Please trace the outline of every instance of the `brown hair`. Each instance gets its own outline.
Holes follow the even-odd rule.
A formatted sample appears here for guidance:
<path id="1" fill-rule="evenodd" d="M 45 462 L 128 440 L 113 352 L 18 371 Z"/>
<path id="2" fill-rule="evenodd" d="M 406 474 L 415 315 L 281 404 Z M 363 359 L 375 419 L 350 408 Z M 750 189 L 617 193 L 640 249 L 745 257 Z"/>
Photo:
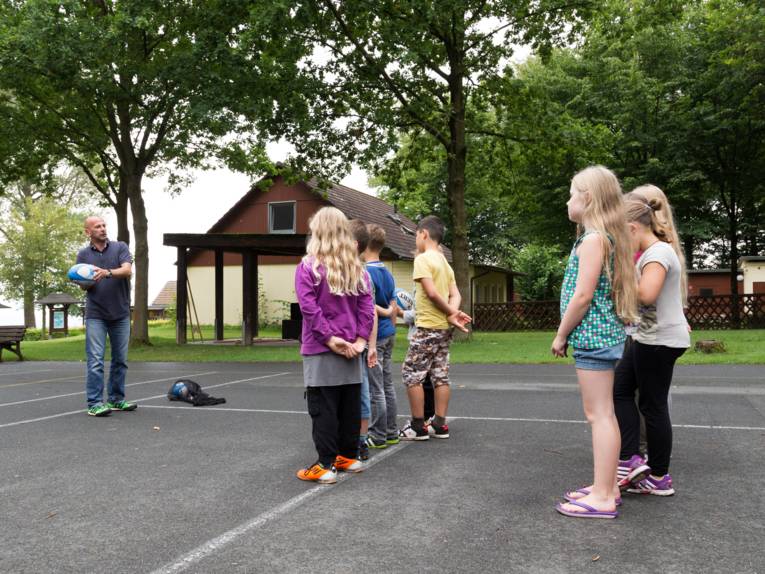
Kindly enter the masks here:
<path id="1" fill-rule="evenodd" d="M 359 254 L 363 253 L 366 249 L 369 242 L 370 236 L 367 227 L 364 222 L 358 219 L 352 219 L 350 222 L 350 227 L 351 233 L 356 241 Z"/>
<path id="2" fill-rule="evenodd" d="M 444 237 L 445 227 L 441 219 L 434 215 L 429 215 L 420 220 L 417 226 L 417 231 L 421 231 L 424 230 L 428 232 L 429 237 L 440 245 Z"/>
<path id="3" fill-rule="evenodd" d="M 378 224 L 369 224 L 367 227 L 369 236 L 368 249 L 379 253 L 384 248 L 386 239 L 386 233 L 383 227 Z"/>

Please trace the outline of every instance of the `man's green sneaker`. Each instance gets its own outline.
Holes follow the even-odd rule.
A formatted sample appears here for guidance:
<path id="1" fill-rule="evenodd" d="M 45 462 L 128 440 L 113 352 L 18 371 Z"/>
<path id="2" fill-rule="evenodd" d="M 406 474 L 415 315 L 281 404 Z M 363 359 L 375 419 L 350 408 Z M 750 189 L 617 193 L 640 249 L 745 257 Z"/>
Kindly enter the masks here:
<path id="1" fill-rule="evenodd" d="M 89 408 L 87 412 L 89 416 L 102 417 L 107 416 L 111 414 L 111 408 L 107 405 L 100 404 Z"/>
<path id="2" fill-rule="evenodd" d="M 119 411 L 132 411 L 138 408 L 137 403 L 133 403 L 125 401 L 120 401 L 116 402 L 107 402 L 106 406 L 112 410 Z"/>
<path id="3" fill-rule="evenodd" d="M 400 440 L 398 437 L 391 437 L 393 438 L 389 438 L 385 441 L 387 445 L 395 445 L 399 444 Z"/>

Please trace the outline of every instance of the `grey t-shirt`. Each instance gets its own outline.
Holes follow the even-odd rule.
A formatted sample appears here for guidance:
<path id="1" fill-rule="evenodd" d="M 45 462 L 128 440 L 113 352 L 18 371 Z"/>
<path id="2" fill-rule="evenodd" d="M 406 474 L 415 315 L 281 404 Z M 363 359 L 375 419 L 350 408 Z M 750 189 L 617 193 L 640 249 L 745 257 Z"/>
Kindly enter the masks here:
<path id="1" fill-rule="evenodd" d="M 636 264 L 639 277 L 647 264 L 655 262 L 661 265 L 666 271 L 665 281 L 654 304 L 640 306 L 640 321 L 637 331 L 632 337 L 639 342 L 648 345 L 661 345 L 674 348 L 688 348 L 690 344 L 690 337 L 682 303 L 681 265 L 676 253 L 670 244 L 662 241 L 658 241 L 649 247 L 641 256 Z"/>

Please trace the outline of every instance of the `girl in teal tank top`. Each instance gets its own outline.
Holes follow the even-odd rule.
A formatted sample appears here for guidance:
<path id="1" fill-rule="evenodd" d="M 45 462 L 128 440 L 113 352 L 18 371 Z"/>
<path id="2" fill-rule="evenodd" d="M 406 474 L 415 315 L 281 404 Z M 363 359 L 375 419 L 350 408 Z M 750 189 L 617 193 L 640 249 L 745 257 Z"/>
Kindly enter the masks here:
<path id="1" fill-rule="evenodd" d="M 552 353 L 559 357 L 567 357 L 568 347 L 572 347 L 585 415 L 592 429 L 594 480 L 591 485 L 564 493 L 565 501 L 555 507 L 563 515 L 579 518 L 615 518 L 618 514 L 616 507 L 621 501 L 617 484 L 617 469 L 620 446 L 620 433 L 614 410 L 613 398 L 614 368 L 621 355 L 625 339 L 624 321 L 636 319 L 636 283 L 624 206 L 620 185 L 615 175 L 601 165 L 584 169 L 573 178 L 567 207 L 569 218 L 585 230 L 575 242 L 570 255 L 562 287 L 560 304 L 561 322 L 551 348 Z"/>
<path id="2" fill-rule="evenodd" d="M 607 273 L 604 268 L 600 274 L 590 305 L 583 319 L 569 334 L 567 338 L 567 343 L 576 349 L 584 349 L 591 350 L 623 345 L 626 338 L 624 324 L 616 314 L 612 297 L 612 287 Z M 589 231 L 580 236 L 576 241 L 570 254 L 561 290 L 560 305 L 560 313 L 562 318 L 575 291 L 579 270 L 579 257 L 577 253 L 577 249 L 586 236 L 595 232 Z"/>

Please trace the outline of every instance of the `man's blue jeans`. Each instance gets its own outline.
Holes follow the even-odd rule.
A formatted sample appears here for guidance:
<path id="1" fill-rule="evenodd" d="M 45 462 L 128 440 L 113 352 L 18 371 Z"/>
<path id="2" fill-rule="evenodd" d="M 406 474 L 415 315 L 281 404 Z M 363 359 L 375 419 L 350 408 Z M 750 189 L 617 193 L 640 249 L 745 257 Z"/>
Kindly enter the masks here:
<path id="1" fill-rule="evenodd" d="M 111 345 L 111 361 L 108 388 L 108 402 L 118 402 L 125 399 L 125 383 L 127 368 L 127 355 L 130 332 L 130 317 L 125 318 L 111 321 L 99 319 L 86 319 L 86 347 L 87 367 L 86 390 L 88 407 L 96 406 L 103 403 L 104 376 L 104 360 L 107 334 Z"/>

